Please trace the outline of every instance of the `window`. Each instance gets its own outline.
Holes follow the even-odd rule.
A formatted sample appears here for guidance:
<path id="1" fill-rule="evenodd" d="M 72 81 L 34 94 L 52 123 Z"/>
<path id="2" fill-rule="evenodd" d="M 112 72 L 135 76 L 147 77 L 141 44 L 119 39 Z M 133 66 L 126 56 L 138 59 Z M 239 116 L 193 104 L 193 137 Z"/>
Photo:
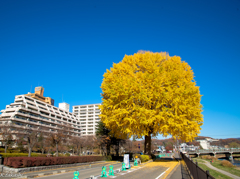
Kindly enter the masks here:
<path id="1" fill-rule="evenodd" d="M 38 123 L 38 121 L 31 119 L 28 120 L 32 122 Z"/>

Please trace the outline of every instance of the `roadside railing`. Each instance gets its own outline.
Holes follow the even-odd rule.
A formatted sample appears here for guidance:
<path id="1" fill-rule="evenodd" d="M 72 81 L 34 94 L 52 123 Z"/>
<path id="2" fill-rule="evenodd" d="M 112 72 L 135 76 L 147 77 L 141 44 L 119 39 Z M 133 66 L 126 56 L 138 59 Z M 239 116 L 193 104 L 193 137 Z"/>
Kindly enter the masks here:
<path id="1" fill-rule="evenodd" d="M 181 153 L 181 156 L 184 161 L 186 164 L 189 170 L 191 175 L 192 175 L 193 179 L 215 179 L 214 177 L 210 175 L 208 170 L 206 171 L 205 171 L 201 168 L 199 167 L 197 162 L 193 162 L 190 158 L 188 158 L 185 154 Z"/>
<path id="2" fill-rule="evenodd" d="M 226 148 L 222 149 L 201 149 L 193 151 L 188 151 L 188 153 L 206 153 L 213 152 L 211 153 L 218 152 L 240 152 L 240 149 L 236 148 Z"/>

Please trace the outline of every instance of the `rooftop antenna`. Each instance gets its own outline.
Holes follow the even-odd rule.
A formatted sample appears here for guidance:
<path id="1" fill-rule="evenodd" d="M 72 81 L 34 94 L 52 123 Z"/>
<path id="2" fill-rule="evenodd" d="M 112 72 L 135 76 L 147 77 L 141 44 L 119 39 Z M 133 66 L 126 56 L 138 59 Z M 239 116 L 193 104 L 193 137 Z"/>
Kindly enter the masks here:
<path id="1" fill-rule="evenodd" d="M 63 99 L 63 93 L 62 96 L 62 102 L 64 102 Z"/>
<path id="2" fill-rule="evenodd" d="M 31 94 L 32 86 L 31 84 L 30 92 Z"/>

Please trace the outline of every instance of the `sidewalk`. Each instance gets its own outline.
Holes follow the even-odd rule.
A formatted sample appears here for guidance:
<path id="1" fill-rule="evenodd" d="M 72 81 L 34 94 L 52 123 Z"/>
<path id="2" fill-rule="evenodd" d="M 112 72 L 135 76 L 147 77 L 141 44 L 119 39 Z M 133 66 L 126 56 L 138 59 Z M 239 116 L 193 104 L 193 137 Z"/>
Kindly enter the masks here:
<path id="1" fill-rule="evenodd" d="M 228 176 L 233 178 L 234 179 L 240 179 L 240 177 L 237 176 L 230 173 L 217 168 L 211 165 L 209 162 L 205 161 L 204 160 L 205 163 L 204 164 L 208 167 L 221 173 Z"/>
<path id="2" fill-rule="evenodd" d="M 179 161 L 179 163 L 175 169 L 173 169 L 173 171 L 165 178 L 168 179 L 191 179 L 191 176 L 189 175 L 187 167 L 185 163 L 183 162 L 185 161 L 181 161 L 181 157 L 177 154 L 179 153 L 174 153 L 174 158 Z"/>

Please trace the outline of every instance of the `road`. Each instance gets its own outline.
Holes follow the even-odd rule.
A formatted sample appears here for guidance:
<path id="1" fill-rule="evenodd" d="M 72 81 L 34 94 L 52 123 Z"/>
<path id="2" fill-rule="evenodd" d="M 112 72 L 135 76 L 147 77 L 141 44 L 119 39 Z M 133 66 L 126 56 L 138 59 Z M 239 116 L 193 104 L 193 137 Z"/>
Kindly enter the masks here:
<path id="1" fill-rule="evenodd" d="M 156 161 L 158 162 L 152 162 L 134 167 L 126 171 L 121 171 L 120 173 L 116 173 L 116 171 L 114 176 L 109 176 L 106 178 L 113 178 L 122 179 L 126 178 L 137 179 L 141 178 L 142 179 L 151 179 L 162 178 L 170 172 L 177 164 L 177 162 L 168 162 L 170 161 L 164 162 L 160 162 Z M 100 179 L 101 177 L 102 166 L 97 166 L 95 167 L 90 168 L 92 169 L 82 169 L 78 170 L 80 174 L 79 174 L 78 178 L 80 179 L 84 179 L 88 178 L 93 175 L 95 176 L 95 179 L 99 178 Z M 73 178 L 73 172 L 69 172 L 69 173 L 58 174 L 49 176 L 39 177 L 37 178 L 42 179 L 68 179 Z M 114 168 L 114 170 L 122 168 L 121 167 L 121 163 L 116 163 L 118 164 L 113 164 Z M 109 170 L 109 165 L 111 164 L 108 164 L 107 169 L 108 172 Z"/>
<path id="2" fill-rule="evenodd" d="M 92 168 L 84 169 L 80 169 L 76 171 L 79 171 L 79 175 L 78 178 L 80 179 L 84 179 L 88 178 L 93 175 L 96 176 L 100 176 L 102 171 L 102 166 L 93 166 Z M 67 173 L 59 174 L 47 176 L 41 177 L 37 177 L 40 179 L 40 178 L 49 179 L 66 179 L 70 178 L 69 179 L 74 177 L 73 172 L 69 172 Z M 121 168 L 122 164 L 120 163 L 114 163 L 116 164 L 112 164 L 114 168 L 114 170 L 117 169 Z M 109 165 L 111 164 L 106 164 L 108 165 L 104 165 L 107 167 L 107 171 L 109 171 Z"/>

